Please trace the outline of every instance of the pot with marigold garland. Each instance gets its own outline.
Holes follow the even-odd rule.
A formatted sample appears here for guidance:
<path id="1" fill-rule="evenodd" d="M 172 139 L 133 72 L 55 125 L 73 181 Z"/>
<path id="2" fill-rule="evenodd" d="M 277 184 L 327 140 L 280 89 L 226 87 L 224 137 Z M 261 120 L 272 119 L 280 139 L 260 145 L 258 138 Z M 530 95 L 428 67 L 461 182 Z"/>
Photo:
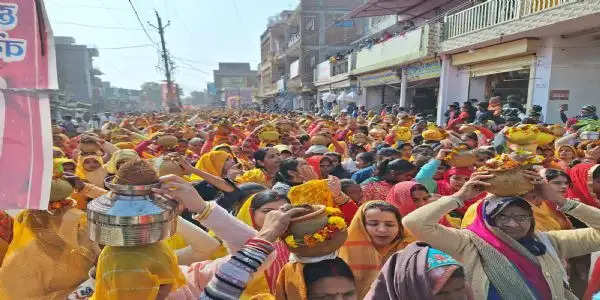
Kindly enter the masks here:
<path id="1" fill-rule="evenodd" d="M 283 238 L 290 251 L 301 257 L 318 257 L 327 255 L 332 253 L 341 247 L 346 240 L 347 236 L 347 225 L 344 220 L 342 212 L 336 208 L 327 207 L 320 205 L 302 205 L 309 209 L 306 214 L 293 218 L 290 223 L 288 231 Z"/>

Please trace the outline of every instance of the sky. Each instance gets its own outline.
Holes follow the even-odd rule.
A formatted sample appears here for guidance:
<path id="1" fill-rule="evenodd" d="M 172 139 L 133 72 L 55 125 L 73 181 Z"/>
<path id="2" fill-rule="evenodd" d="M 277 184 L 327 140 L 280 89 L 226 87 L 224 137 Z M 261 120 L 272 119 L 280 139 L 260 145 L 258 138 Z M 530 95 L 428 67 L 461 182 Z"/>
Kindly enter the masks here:
<path id="1" fill-rule="evenodd" d="M 148 23 L 156 24 L 155 9 L 160 13 L 164 23 L 171 21 L 165 35 L 168 49 L 175 60 L 176 68 L 174 77 L 187 94 L 192 91 L 206 89 L 206 83 L 212 81 L 212 70 L 218 69 L 218 62 L 250 62 L 252 69 L 256 69 L 260 59 L 260 36 L 266 28 L 268 18 L 286 9 L 295 9 L 299 0 L 131 0 L 135 7 L 150 37 L 147 37 L 136 18 L 128 0 L 44 0 L 55 36 L 71 36 L 76 39 L 76 43 L 98 48 L 100 56 L 94 59 L 94 66 L 104 73 L 101 77 L 103 81 L 110 81 L 112 86 L 138 90 L 143 82 L 164 80 L 164 73 L 156 68 L 159 63 L 159 53 L 150 40 L 160 43 L 159 34 Z"/>

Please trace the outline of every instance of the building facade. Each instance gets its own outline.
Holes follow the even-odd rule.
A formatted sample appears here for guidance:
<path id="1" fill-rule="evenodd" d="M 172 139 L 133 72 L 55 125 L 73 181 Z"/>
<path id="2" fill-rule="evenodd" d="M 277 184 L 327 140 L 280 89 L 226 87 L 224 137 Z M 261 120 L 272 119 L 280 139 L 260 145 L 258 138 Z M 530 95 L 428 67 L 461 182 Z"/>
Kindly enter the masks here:
<path id="1" fill-rule="evenodd" d="M 445 35 L 439 47 L 443 58 L 441 90 L 439 101 L 438 121 L 440 121 L 445 109 L 450 102 L 474 98 L 485 101 L 493 96 L 519 98 L 526 107 L 541 105 L 546 123 L 560 122 L 559 106 L 567 103 L 571 115 L 576 114 L 584 104 L 597 104 L 600 91 L 600 0 L 523 0 L 519 1 L 505 0 L 489 0 L 446 16 L 444 20 Z"/>
<path id="2" fill-rule="evenodd" d="M 278 15 L 275 22 L 271 23 L 261 37 L 261 90 L 257 97 L 266 102 L 275 102 L 280 107 L 291 109 L 298 109 L 311 110 L 317 106 L 316 96 L 317 92 L 314 82 L 314 69 L 318 63 L 338 54 L 347 51 L 351 48 L 351 42 L 363 35 L 364 29 L 361 22 L 344 21 L 344 16 L 361 3 L 361 0 L 301 0 L 295 11 L 285 11 Z"/>
<path id="3" fill-rule="evenodd" d="M 249 63 L 219 63 L 219 69 L 213 71 L 215 90 L 215 97 L 220 104 L 232 108 L 236 108 L 252 103 L 254 89 L 258 87 L 257 80 L 257 71 L 253 70 L 252 71 Z"/>
<path id="4" fill-rule="evenodd" d="M 97 100 L 98 93 L 102 86 L 101 81 L 97 76 L 103 74 L 97 69 L 93 67 L 93 58 L 99 55 L 98 50 L 94 48 L 89 48 L 85 45 L 77 45 L 73 37 L 56 36 L 55 41 L 58 83 L 61 93 L 66 101 L 70 101 L 74 100 L 94 104 Z"/>

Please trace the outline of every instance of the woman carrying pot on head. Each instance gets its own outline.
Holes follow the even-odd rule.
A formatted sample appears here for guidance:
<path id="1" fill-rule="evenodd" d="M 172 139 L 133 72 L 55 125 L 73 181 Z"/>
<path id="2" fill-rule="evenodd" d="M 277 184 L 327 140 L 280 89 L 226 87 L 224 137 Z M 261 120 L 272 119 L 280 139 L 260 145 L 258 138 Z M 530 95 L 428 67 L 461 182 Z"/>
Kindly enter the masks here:
<path id="1" fill-rule="evenodd" d="M 494 177 L 487 172 L 477 173 L 454 195 L 442 198 L 418 209 L 403 218 L 403 225 L 418 239 L 424 241 L 450 255 L 463 264 L 467 275 L 467 281 L 471 283 L 475 299 L 577 299 L 568 286 L 568 277 L 561 260 L 600 250 L 600 209 L 566 198 L 559 194 L 538 175 L 528 172 L 526 176 L 539 190 L 542 197 L 555 205 L 562 211 L 590 225 L 587 229 L 550 231 L 544 233 L 534 231 L 535 222 L 531 205 L 521 197 L 488 197 L 478 205 L 476 220 L 466 229 L 448 228 L 437 223 L 442 216 L 455 209 L 464 206 L 464 202 L 472 198 L 490 185 L 486 180 Z"/>
<path id="2" fill-rule="evenodd" d="M 375 173 L 375 177 L 368 179 L 361 184 L 365 201 L 379 200 L 384 201 L 396 183 L 406 181 L 411 181 L 416 173 L 416 167 L 411 163 L 405 160 L 399 159 L 391 160 L 393 159 L 387 159 L 378 163 Z"/>
<path id="3" fill-rule="evenodd" d="M 101 188 L 105 188 L 105 180 L 108 174 L 109 175 L 108 171 L 104 168 L 102 158 L 96 155 L 91 155 L 87 156 L 80 156 L 78 159 L 76 168 L 75 173 L 80 179 L 90 183 L 96 186 Z"/>
<path id="4" fill-rule="evenodd" d="M 404 181 L 406 182 L 401 182 L 395 185 L 386 198 L 386 202 L 389 203 L 397 208 L 402 216 L 405 216 L 417 209 L 433 201 L 434 199 L 423 185 L 412 181 Z M 439 223 L 445 226 L 449 227 L 460 228 L 460 219 L 453 217 L 449 214 L 447 214 L 439 220 Z"/>
<path id="5" fill-rule="evenodd" d="M 403 230 L 401 222 L 401 215 L 397 208 L 387 202 L 381 201 L 371 201 L 362 205 L 350 224 L 348 231 L 348 237 L 344 245 L 340 248 L 338 256 L 344 260 L 351 268 L 357 285 L 357 293 L 358 299 L 363 299 L 378 274 L 382 266 L 392 254 L 400 250 L 413 241 L 412 237 Z"/>
<path id="6" fill-rule="evenodd" d="M 289 191 L 290 188 L 304 183 L 308 181 L 318 179 L 318 175 L 314 171 L 312 167 L 303 159 L 297 159 L 292 158 L 283 160 L 277 173 L 275 179 L 277 183 L 273 186 L 276 187 L 286 188 Z"/>
<path id="7" fill-rule="evenodd" d="M 273 148 L 262 148 L 254 152 L 253 156 L 255 163 L 255 169 L 250 170 L 239 176 L 235 180 L 238 184 L 250 182 L 258 183 L 270 187 L 274 186 L 275 175 L 279 170 L 281 162 L 281 159 L 278 151 Z"/>
<path id="8" fill-rule="evenodd" d="M 248 260 L 254 258 L 252 268 L 237 268 L 233 274 L 227 273 L 232 270 L 231 255 L 219 259 L 192 263 L 188 266 L 179 265 L 176 257 L 164 241 L 139 247 L 105 247 L 98 259 L 94 299 L 198 299 L 204 291 L 208 293 L 218 285 L 213 282 L 225 278 L 236 278 L 242 274 L 247 279 L 252 278 L 252 273 L 261 274 L 267 265 L 263 264 L 275 249 L 273 245 L 286 230 L 292 215 L 304 211 L 300 207 L 263 218 L 263 230 L 258 232 L 229 214 L 222 208 L 211 202 L 205 202 L 190 184 L 178 176 L 170 175 L 160 178 L 161 188 L 153 191 L 166 195 L 180 202 L 191 211 L 197 214 L 197 219 L 205 226 L 213 230 L 219 237 L 223 239 L 229 250 L 238 259 Z M 246 281 L 243 286 L 228 289 L 228 291 L 241 293 Z M 258 248 L 264 254 L 253 256 Z M 229 274 L 216 279 L 215 274 Z M 207 235 L 203 234 L 203 239 L 212 240 Z M 243 279 L 236 283 L 241 284 Z"/>
<path id="9" fill-rule="evenodd" d="M 366 300 L 387 299 L 393 300 L 410 299 L 453 300 L 474 300 L 463 266 L 449 255 L 422 242 L 417 242 L 409 245 L 402 250 L 392 255 L 387 261 L 364 299 Z"/>

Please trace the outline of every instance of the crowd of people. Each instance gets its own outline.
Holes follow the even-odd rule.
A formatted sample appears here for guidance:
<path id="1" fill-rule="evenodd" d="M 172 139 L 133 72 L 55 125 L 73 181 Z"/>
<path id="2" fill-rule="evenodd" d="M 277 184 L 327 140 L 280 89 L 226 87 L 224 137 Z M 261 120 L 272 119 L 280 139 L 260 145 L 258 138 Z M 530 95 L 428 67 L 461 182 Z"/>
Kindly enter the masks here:
<path id="1" fill-rule="evenodd" d="M 246 110 L 209 109 L 176 113 L 111 114 L 87 122 L 66 117 L 52 126 L 54 167 L 49 209 L 0 212 L 0 299 L 356 299 L 431 299 L 442 300 L 475 299 L 593 299 L 600 290 L 600 265 L 594 253 L 600 250 L 600 147 L 598 119 L 594 105 L 585 106 L 577 116 L 570 119 L 563 108 L 563 124 L 544 124 L 538 106 L 526 112 L 514 99 L 493 98 L 486 102 L 451 103 L 443 126 L 428 122 L 426 117 L 393 105 L 377 113 L 359 107 L 356 111 L 317 115 L 290 112 L 283 115 Z M 86 215 L 87 203 L 110 192 L 106 182 L 123 170 L 139 167 L 141 162 L 153 169 L 161 185 L 154 192 L 179 202 L 186 208 L 177 220 L 177 232 L 167 239 L 149 245 L 130 247 L 100 245 L 90 239 Z M 320 211 L 326 220 L 311 231 L 310 217 Z M 294 226 L 299 219 L 306 221 L 303 226 Z"/>

